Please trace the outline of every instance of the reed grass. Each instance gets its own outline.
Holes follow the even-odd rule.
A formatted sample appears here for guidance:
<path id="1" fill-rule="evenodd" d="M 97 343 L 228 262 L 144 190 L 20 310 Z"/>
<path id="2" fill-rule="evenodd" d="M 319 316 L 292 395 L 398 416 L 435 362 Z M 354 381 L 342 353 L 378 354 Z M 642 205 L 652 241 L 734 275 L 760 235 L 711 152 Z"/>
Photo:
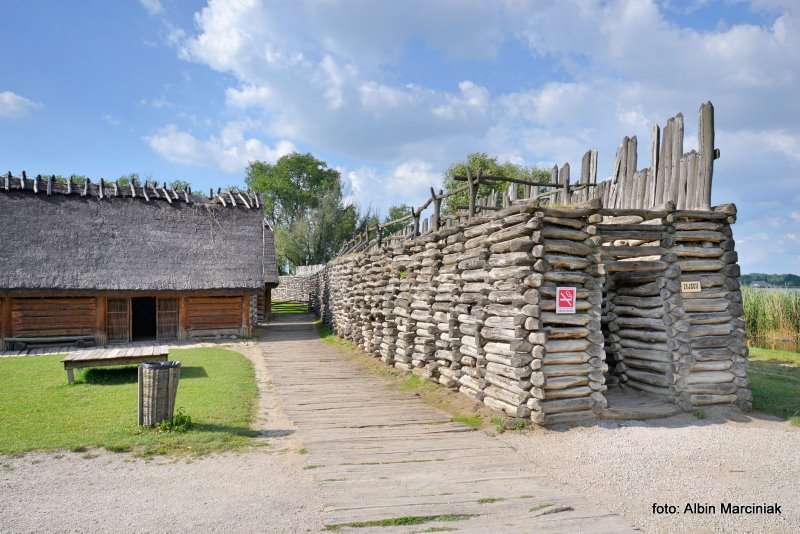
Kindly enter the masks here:
<path id="1" fill-rule="evenodd" d="M 742 293 L 745 319 L 748 336 L 757 343 L 759 340 L 774 339 L 800 339 L 800 291 L 784 291 L 770 290 L 748 287 L 742 287 Z"/>

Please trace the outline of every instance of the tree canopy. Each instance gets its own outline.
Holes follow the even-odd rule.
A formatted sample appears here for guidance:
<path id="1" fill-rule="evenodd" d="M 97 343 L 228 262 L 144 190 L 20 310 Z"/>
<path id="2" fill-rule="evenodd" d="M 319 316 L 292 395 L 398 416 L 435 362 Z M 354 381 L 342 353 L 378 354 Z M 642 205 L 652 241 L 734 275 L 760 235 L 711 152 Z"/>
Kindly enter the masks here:
<path id="1" fill-rule="evenodd" d="M 454 176 L 465 176 L 468 167 L 472 176 L 477 176 L 479 171 L 484 176 L 495 176 L 543 182 L 550 182 L 550 172 L 536 167 L 527 167 L 509 162 L 500 163 L 496 158 L 480 152 L 468 154 L 466 162 L 453 163 L 446 172 L 444 187 L 446 193 L 450 193 L 464 186 L 466 182 L 454 180 Z M 450 213 L 461 207 L 465 207 L 468 203 L 468 192 L 465 190 L 447 198 L 444 209 L 446 213 Z M 510 182 L 484 182 L 479 185 L 478 196 L 485 196 L 494 191 L 502 192 L 507 190 Z"/>
<path id="2" fill-rule="evenodd" d="M 284 273 L 293 271 L 296 266 L 324 263 L 332 259 L 344 244 L 367 227 L 376 225 L 381 221 L 371 209 L 362 214 L 356 205 L 344 201 L 340 172 L 308 153 L 293 153 L 282 157 L 274 163 L 255 161 L 248 165 L 246 183 L 251 189 L 262 194 L 265 216 L 271 221 L 275 234 L 279 269 Z M 467 161 L 451 165 L 446 172 L 445 189 L 449 193 L 463 186 L 465 182 L 458 182 L 452 177 L 465 175 L 467 166 L 476 176 L 479 169 L 484 176 L 488 175 L 547 182 L 550 176 L 548 171 L 507 162 L 502 163 L 484 153 L 468 154 Z M 468 194 L 464 191 L 448 199 L 444 207 L 445 214 L 468 204 Z M 384 223 L 401 218 L 411 213 L 412 207 L 404 203 L 389 208 Z M 485 195 L 494 190 L 503 192 L 509 187 L 507 182 L 482 183 L 478 194 Z M 402 228 L 405 224 L 399 223 L 386 227 L 386 233 L 392 233 Z"/>
<path id="3" fill-rule="evenodd" d="M 290 225 L 308 216 L 311 211 L 320 208 L 324 202 L 322 197 L 333 196 L 335 201 L 341 202 L 341 177 L 337 170 L 329 168 L 326 163 L 317 159 L 310 154 L 293 153 L 282 157 L 274 164 L 265 162 L 252 162 L 248 168 L 246 181 L 249 187 L 264 194 L 264 208 L 268 218 L 278 225 Z"/>
<path id="4" fill-rule="evenodd" d="M 292 271 L 295 266 L 323 263 L 331 259 L 343 244 L 363 228 L 368 216 L 361 217 L 356 206 L 344 202 L 343 198 L 340 173 L 309 154 L 294 153 L 282 157 L 276 163 L 252 162 L 248 167 L 246 181 L 250 189 L 263 194 L 265 215 L 272 222 L 275 233 L 278 264 L 282 272 Z"/>
<path id="5" fill-rule="evenodd" d="M 384 220 L 384 224 L 394 220 L 399 219 L 408 215 L 411 214 L 411 207 L 405 204 L 395 205 L 390 207 Z M 396 223 L 385 227 L 385 233 L 388 234 L 394 233 L 404 227 L 406 223 Z"/>

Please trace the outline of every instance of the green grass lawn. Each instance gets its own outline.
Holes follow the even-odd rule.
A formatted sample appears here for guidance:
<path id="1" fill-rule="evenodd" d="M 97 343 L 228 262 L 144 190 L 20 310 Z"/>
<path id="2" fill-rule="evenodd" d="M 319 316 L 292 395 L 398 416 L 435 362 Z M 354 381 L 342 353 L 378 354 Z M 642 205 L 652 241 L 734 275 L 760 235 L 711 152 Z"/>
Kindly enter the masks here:
<path id="1" fill-rule="evenodd" d="M 250 428 L 256 401 L 257 392 L 252 364 L 243 356 L 233 351 L 215 348 L 170 350 L 170 359 L 182 361 L 181 379 L 175 404 L 193 419 L 193 428 L 187 432 L 161 432 L 137 427 L 137 371 L 135 367 L 90 369 L 77 372 L 75 385 L 68 385 L 60 356 L 0 358 L 0 453 L 20 453 L 32 450 L 64 449 L 77 450 L 89 447 L 101 447 L 114 451 L 130 451 L 144 455 L 174 453 L 198 454 L 247 446 L 255 434 Z"/>
<path id="2" fill-rule="evenodd" d="M 285 302 L 272 302 L 272 311 L 273 315 L 305 314 L 310 312 L 307 303 Z"/>
<path id="3" fill-rule="evenodd" d="M 791 420 L 794 425 L 800 426 L 800 353 L 758 348 L 750 348 L 750 361 L 749 374 L 752 385 L 754 409 Z"/>

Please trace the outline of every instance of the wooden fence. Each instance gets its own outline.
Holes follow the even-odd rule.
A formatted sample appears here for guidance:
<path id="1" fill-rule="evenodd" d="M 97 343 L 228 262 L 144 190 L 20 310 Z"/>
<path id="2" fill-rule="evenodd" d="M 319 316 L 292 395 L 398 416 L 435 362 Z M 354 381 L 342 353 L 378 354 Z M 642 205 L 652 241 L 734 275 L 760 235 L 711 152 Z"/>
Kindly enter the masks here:
<path id="1" fill-rule="evenodd" d="M 638 141 L 635 136 L 624 138 L 617 151 L 611 177 L 597 183 L 598 150 L 589 150 L 582 156 L 579 181 L 571 183 L 570 163 L 552 167 L 549 183 L 493 176 L 472 175 L 468 166 L 466 176 L 455 176 L 455 180 L 466 184 L 446 194 L 431 187 L 430 197 L 404 217 L 369 227 L 342 247 L 339 254 L 361 251 L 373 246 L 414 237 L 464 222 L 480 214 L 505 207 L 513 203 L 538 200 L 546 206 L 577 205 L 599 198 L 604 208 L 614 208 L 652 210 L 669 204 L 680 210 L 710 210 L 714 160 L 720 157 L 720 150 L 714 147 L 714 109 L 711 101 L 700 105 L 698 131 L 698 149 L 684 153 L 684 120 L 681 112 L 668 119 L 665 126 L 653 125 L 651 132 L 650 157 L 651 167 L 638 170 Z M 468 205 L 446 215 L 442 215 L 442 201 L 465 191 L 468 195 Z M 493 182 L 508 182 L 509 186 L 503 194 L 495 191 L 486 196 L 478 196 L 479 185 Z M 388 234 L 387 229 L 402 225 L 400 230 Z M 430 207 L 432 211 L 424 218 L 423 213 Z"/>

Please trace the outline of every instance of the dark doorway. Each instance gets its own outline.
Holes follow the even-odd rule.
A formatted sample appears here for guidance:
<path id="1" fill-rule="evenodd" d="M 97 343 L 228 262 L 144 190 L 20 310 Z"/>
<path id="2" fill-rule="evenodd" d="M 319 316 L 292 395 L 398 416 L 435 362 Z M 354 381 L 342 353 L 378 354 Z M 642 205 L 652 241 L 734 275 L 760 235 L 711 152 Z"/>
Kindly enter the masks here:
<path id="1" fill-rule="evenodd" d="M 141 298 L 132 298 L 132 338 L 134 341 L 139 340 L 147 340 L 156 339 L 157 326 L 156 317 L 156 298 L 152 297 L 143 297 Z"/>

